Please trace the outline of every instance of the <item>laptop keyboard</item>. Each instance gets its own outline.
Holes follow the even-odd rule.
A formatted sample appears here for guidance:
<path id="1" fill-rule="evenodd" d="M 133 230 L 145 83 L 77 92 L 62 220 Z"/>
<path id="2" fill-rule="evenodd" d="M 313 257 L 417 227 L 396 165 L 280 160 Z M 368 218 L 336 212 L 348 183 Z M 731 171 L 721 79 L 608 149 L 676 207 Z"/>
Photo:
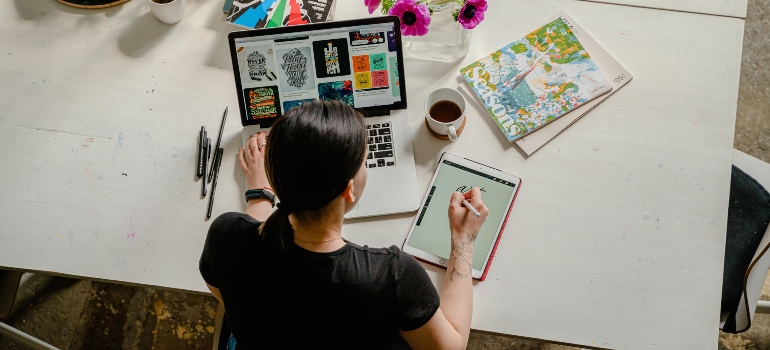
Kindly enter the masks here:
<path id="1" fill-rule="evenodd" d="M 366 126 L 368 137 L 367 141 L 369 152 L 366 162 L 368 168 L 373 168 L 391 166 L 395 166 L 395 151 L 393 141 L 392 129 L 390 122 L 367 124 Z"/>

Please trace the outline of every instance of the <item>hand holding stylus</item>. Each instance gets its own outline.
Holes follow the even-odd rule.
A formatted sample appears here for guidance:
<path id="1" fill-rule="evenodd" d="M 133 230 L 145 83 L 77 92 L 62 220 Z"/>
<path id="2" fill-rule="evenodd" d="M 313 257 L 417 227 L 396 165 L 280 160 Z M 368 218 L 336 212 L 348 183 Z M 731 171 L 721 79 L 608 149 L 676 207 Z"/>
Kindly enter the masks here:
<path id="1" fill-rule="evenodd" d="M 469 235 L 474 240 L 489 213 L 488 209 L 484 204 L 481 197 L 481 192 L 478 187 L 474 187 L 469 191 L 464 193 L 454 192 L 450 200 L 448 216 L 449 216 L 450 231 L 453 236 L 465 234 Z M 468 206 L 464 205 L 463 202 L 467 202 Z"/>

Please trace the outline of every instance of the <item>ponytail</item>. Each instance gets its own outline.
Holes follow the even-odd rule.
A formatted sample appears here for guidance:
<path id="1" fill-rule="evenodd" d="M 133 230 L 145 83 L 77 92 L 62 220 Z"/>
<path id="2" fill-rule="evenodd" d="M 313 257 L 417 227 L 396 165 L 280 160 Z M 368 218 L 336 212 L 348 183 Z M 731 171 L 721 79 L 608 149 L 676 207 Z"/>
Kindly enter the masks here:
<path id="1" fill-rule="evenodd" d="M 269 242 L 279 245 L 283 250 L 287 250 L 293 240 L 294 231 L 289 220 L 289 216 L 290 212 L 279 204 L 277 208 L 260 227 L 259 232 L 263 239 Z"/>

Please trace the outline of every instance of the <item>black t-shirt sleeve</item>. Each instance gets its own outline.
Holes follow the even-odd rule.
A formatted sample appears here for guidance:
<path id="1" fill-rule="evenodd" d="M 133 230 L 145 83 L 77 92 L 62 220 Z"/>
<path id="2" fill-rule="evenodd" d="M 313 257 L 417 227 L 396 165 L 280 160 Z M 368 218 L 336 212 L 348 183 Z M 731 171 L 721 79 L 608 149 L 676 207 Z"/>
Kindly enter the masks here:
<path id="1" fill-rule="evenodd" d="M 210 226 L 199 262 L 199 270 L 205 282 L 214 287 L 219 288 L 219 284 L 217 281 L 218 273 L 227 256 L 226 237 L 228 233 L 233 234 L 240 230 L 244 219 L 251 219 L 245 221 L 254 221 L 251 217 L 246 218 L 247 214 L 231 212 L 222 214 L 214 220 Z M 260 222 L 256 222 L 257 226 Z"/>
<path id="2" fill-rule="evenodd" d="M 398 306 L 397 326 L 404 331 L 412 331 L 422 326 L 430 320 L 438 309 L 440 305 L 440 298 L 438 293 L 425 270 L 414 257 L 402 251 L 394 246 L 390 249 L 396 248 L 398 252 L 397 258 L 398 260 L 395 267 L 395 277 Z"/>

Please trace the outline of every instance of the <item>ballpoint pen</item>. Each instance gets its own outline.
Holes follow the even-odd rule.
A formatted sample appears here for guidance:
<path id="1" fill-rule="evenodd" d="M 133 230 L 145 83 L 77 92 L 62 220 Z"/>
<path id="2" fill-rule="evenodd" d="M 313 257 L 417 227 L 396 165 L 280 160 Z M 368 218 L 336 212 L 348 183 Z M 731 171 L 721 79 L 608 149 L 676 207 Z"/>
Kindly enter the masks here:
<path id="1" fill-rule="evenodd" d="M 211 140 L 210 138 L 206 138 L 206 140 L 204 150 L 203 170 L 202 189 L 202 196 L 204 197 L 206 196 L 207 174 L 206 169 L 211 152 Z"/>
<path id="2" fill-rule="evenodd" d="M 205 126 L 201 126 L 201 129 L 199 133 L 198 152 L 196 167 L 196 173 L 197 177 L 202 177 L 205 170 L 203 167 L 203 159 L 205 155 L 205 143 L 206 135 Z"/>

